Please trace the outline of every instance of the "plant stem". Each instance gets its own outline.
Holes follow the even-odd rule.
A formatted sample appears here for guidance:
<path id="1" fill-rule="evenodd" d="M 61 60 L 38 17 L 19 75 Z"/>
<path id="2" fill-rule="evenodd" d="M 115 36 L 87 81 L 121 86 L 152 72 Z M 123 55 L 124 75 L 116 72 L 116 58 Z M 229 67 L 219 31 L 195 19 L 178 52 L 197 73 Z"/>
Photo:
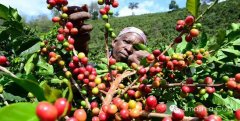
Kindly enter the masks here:
<path id="1" fill-rule="evenodd" d="M 182 86 L 197 87 L 217 87 L 224 86 L 224 84 L 191 84 L 177 83 L 169 83 L 171 84 L 161 85 L 160 84 L 160 88 L 163 87 L 171 87 Z M 133 89 L 138 88 L 138 86 L 132 86 L 134 87 L 130 87 Z M 146 85 L 151 87 L 153 85 Z"/>
<path id="2" fill-rule="evenodd" d="M 138 80 L 139 79 L 135 79 L 132 83 L 125 88 L 121 94 L 121 95 L 116 96 L 119 97 L 127 92 Z"/>
<path id="3" fill-rule="evenodd" d="M 215 0 L 202 14 L 198 16 L 198 18 L 194 21 L 196 22 L 200 20 L 198 19 L 201 19 L 213 6 L 217 4 L 215 3 L 218 3 L 218 0 Z"/>
<path id="4" fill-rule="evenodd" d="M 151 113 L 143 111 L 141 114 L 142 117 L 146 117 L 150 118 L 154 117 L 161 118 L 167 117 L 171 117 L 172 116 L 168 114 L 156 113 Z M 182 121 L 200 121 L 202 120 L 197 117 L 188 117 L 186 115 Z"/>
<path id="5" fill-rule="evenodd" d="M 102 107 L 104 105 L 108 105 L 110 104 L 112 100 L 116 90 L 117 90 L 118 86 L 123 79 L 136 73 L 136 71 L 124 71 L 123 74 L 122 74 L 115 79 L 111 85 L 111 86 L 106 95 L 102 103 Z M 101 111 L 102 113 L 102 110 Z"/>
<path id="6" fill-rule="evenodd" d="M 8 70 L 4 67 L 0 66 L 0 70 L 10 75 L 15 78 L 19 78 L 18 77 Z"/>
<path id="7" fill-rule="evenodd" d="M 0 94 L 0 96 L 3 100 L 4 104 L 7 106 L 9 105 L 8 102 L 7 102 L 2 94 Z"/>

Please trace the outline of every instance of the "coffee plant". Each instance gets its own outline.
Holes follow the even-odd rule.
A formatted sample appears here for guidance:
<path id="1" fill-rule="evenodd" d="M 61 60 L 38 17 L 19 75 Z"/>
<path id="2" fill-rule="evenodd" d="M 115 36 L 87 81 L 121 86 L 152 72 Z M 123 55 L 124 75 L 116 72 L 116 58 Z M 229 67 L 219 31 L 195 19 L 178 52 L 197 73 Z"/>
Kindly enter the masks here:
<path id="1" fill-rule="evenodd" d="M 78 27 L 85 25 L 83 20 L 75 23 L 70 20 L 70 14 L 83 11 L 88 12 L 87 6 L 78 7 L 72 11 L 68 6 L 68 0 L 47 0 L 48 9 L 55 9 L 59 12 L 59 16 L 52 17 L 55 26 L 52 30 L 42 36 L 38 37 L 35 31 L 23 24 L 17 10 L 0 4 L 0 19 L 4 20 L 0 28 L 0 104 L 0 121 L 15 121 L 19 120 L 30 121 L 54 121 L 58 120 L 75 121 L 82 121 L 89 120 L 96 121 L 121 120 L 125 121 L 136 120 L 189 121 L 205 121 L 240 120 L 240 27 L 240 23 L 232 23 L 229 28 L 220 30 L 215 36 L 208 37 L 206 33 L 201 32 L 202 26 L 199 21 L 219 1 L 215 0 L 203 13 L 197 13 L 200 5 L 199 0 L 187 0 L 187 8 L 190 14 L 183 18 L 179 19 L 174 26 L 176 31 L 179 33 L 170 45 L 158 47 L 159 49 L 151 50 L 142 44 L 138 44 L 134 45 L 135 49 L 147 51 L 150 53 L 147 57 L 142 59 L 140 64 L 133 63 L 129 64 L 122 62 L 116 62 L 115 58 L 110 58 L 108 43 L 109 39 L 113 39 L 117 36 L 114 32 L 114 24 L 110 25 L 110 17 L 113 13 L 112 9 L 119 6 L 118 0 L 98 0 L 98 4 L 104 6 L 99 11 L 104 22 L 104 40 L 98 40 L 105 43 L 106 58 L 102 58 L 100 63 L 94 64 L 90 63 L 86 54 L 79 49 L 78 40 L 74 39 L 76 35 L 83 31 Z"/>

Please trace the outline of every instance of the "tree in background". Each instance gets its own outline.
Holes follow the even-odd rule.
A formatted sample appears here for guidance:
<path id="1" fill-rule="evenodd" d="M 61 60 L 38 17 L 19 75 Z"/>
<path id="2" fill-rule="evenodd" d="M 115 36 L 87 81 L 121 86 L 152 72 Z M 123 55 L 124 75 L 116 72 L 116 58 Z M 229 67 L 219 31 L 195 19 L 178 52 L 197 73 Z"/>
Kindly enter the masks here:
<path id="1" fill-rule="evenodd" d="M 119 15 L 119 11 L 118 11 L 114 14 L 117 18 Z"/>
<path id="2" fill-rule="evenodd" d="M 47 15 L 45 14 L 41 14 L 41 15 L 36 16 L 38 17 L 32 17 L 29 22 L 26 22 L 26 24 L 27 24 L 32 28 L 33 28 L 37 29 L 40 33 L 44 32 L 48 32 L 52 26 L 52 21 L 50 20 L 49 19 Z"/>
<path id="3" fill-rule="evenodd" d="M 170 4 L 169 5 L 169 9 L 171 10 L 175 10 L 179 9 L 179 7 L 176 2 L 175 0 L 171 0 Z"/>
<path id="4" fill-rule="evenodd" d="M 201 0 L 201 3 L 204 5 L 208 4 L 214 1 L 215 0 Z M 222 1 L 223 1 L 224 0 L 222 0 Z"/>
<path id="5" fill-rule="evenodd" d="M 134 14 L 133 10 L 138 8 L 138 5 L 139 3 L 130 2 L 128 8 L 132 10 L 132 15 L 134 15 Z"/>
<path id="6" fill-rule="evenodd" d="M 98 5 L 99 4 L 95 2 L 91 2 L 90 6 L 89 7 L 89 11 L 92 15 L 92 19 L 94 20 L 98 19 L 99 14 L 98 13 L 99 9 L 100 9 Z"/>

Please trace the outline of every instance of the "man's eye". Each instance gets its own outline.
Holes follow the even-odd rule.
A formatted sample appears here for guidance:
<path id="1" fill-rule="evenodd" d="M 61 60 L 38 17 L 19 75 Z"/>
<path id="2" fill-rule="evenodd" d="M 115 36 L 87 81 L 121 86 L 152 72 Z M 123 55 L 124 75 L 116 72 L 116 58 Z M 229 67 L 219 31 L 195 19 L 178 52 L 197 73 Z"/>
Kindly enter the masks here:
<path id="1" fill-rule="evenodd" d="M 131 42 L 127 40 L 123 40 L 125 43 L 130 44 Z"/>

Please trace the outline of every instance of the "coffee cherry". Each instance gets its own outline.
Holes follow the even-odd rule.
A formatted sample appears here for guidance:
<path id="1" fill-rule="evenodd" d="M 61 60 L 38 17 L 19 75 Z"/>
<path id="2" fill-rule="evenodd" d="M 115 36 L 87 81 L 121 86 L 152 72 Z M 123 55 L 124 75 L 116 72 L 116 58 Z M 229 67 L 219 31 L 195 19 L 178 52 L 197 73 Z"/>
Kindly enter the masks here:
<path id="1" fill-rule="evenodd" d="M 177 25 L 176 28 L 177 31 L 180 32 L 183 30 L 183 25 Z"/>
<path id="2" fill-rule="evenodd" d="M 98 0 L 98 4 L 101 5 L 105 4 L 104 3 L 104 0 Z"/>
<path id="3" fill-rule="evenodd" d="M 194 108 L 194 112 L 195 116 L 200 117 L 198 118 L 203 118 L 207 116 L 208 115 L 207 108 L 203 105 L 198 105 L 198 106 Z"/>
<path id="4" fill-rule="evenodd" d="M 75 41 L 73 38 L 69 38 L 68 41 L 68 43 L 73 45 Z"/>
<path id="5" fill-rule="evenodd" d="M 107 117 L 108 118 L 106 113 L 103 112 L 98 115 L 100 116 L 98 116 L 100 121 L 107 121 Z"/>
<path id="6" fill-rule="evenodd" d="M 116 113 L 118 110 L 116 105 L 112 104 L 111 103 L 108 107 L 108 108 L 107 112 L 112 115 Z"/>
<path id="7" fill-rule="evenodd" d="M 182 86 L 182 92 L 187 93 L 188 93 L 192 90 L 189 89 L 191 88 L 187 86 Z"/>
<path id="8" fill-rule="evenodd" d="M 4 56 L 0 56 L 0 65 L 2 65 L 6 64 L 7 60 L 8 59 Z"/>
<path id="9" fill-rule="evenodd" d="M 92 116 L 92 121 L 100 121 L 99 117 L 95 116 L 93 118 Z"/>
<path id="10" fill-rule="evenodd" d="M 147 72 L 145 68 L 142 68 L 138 70 L 138 74 L 143 75 L 147 73 L 145 72 Z"/>
<path id="11" fill-rule="evenodd" d="M 132 111 L 131 109 L 129 115 L 130 113 L 130 117 L 134 118 L 138 118 L 140 116 L 140 112 L 139 114 L 140 110 L 136 109 L 132 109 Z"/>
<path id="12" fill-rule="evenodd" d="M 227 85 L 227 88 L 231 89 L 235 89 L 237 87 L 237 83 L 233 80 L 229 80 L 226 85 Z"/>
<path id="13" fill-rule="evenodd" d="M 110 23 L 106 23 L 105 26 L 106 29 L 110 29 L 111 27 Z"/>
<path id="14" fill-rule="evenodd" d="M 155 109 L 157 113 L 164 113 L 165 112 L 167 108 L 166 104 L 158 104 Z"/>
<path id="15" fill-rule="evenodd" d="M 172 118 L 170 117 L 164 117 L 162 121 L 172 121 Z"/>
<path id="16" fill-rule="evenodd" d="M 71 106 L 69 102 L 68 103 L 67 99 L 63 98 L 60 98 L 56 100 L 54 104 L 54 105 L 56 108 L 58 113 L 58 117 L 62 116 L 65 110 L 66 107 L 67 109 L 67 111 L 70 112 L 71 108 Z"/>
<path id="17" fill-rule="evenodd" d="M 105 9 L 103 8 L 99 10 L 99 11 L 101 15 L 105 15 L 107 13 Z"/>
<path id="18" fill-rule="evenodd" d="M 92 90 L 92 94 L 97 95 L 99 93 L 99 89 L 96 87 L 95 86 Z"/>
<path id="19" fill-rule="evenodd" d="M 158 57 L 161 53 L 161 51 L 157 49 L 152 52 L 155 57 Z"/>
<path id="20" fill-rule="evenodd" d="M 36 109 L 36 113 L 40 120 L 45 121 L 55 121 L 57 118 L 58 112 L 57 110 L 51 103 L 47 102 L 41 102 L 37 105 Z"/>
<path id="21" fill-rule="evenodd" d="M 121 118 L 125 119 L 129 118 L 129 111 L 126 109 L 122 109 L 120 112 L 120 114 Z"/>
<path id="22" fill-rule="evenodd" d="M 73 26 L 72 22 L 68 22 L 67 21 L 66 26 L 70 31 L 73 27 Z"/>
<path id="23" fill-rule="evenodd" d="M 181 25 L 184 26 L 185 25 L 185 21 L 183 20 L 178 20 L 177 23 L 177 25 Z"/>
<path id="24" fill-rule="evenodd" d="M 240 109 L 239 109 L 235 111 L 235 116 L 237 120 L 240 120 Z"/>
<path id="25" fill-rule="evenodd" d="M 109 61 L 109 65 L 114 65 L 116 63 L 116 59 L 112 58 L 110 58 Z"/>
<path id="26" fill-rule="evenodd" d="M 181 43 L 182 41 L 182 37 L 176 37 L 174 41 L 176 43 Z"/>
<path id="27" fill-rule="evenodd" d="M 188 42 L 191 42 L 192 40 L 192 36 L 189 34 L 185 36 L 185 40 Z"/>
<path id="28" fill-rule="evenodd" d="M 84 109 L 78 109 L 74 112 L 73 116 L 74 114 L 74 118 L 75 118 L 79 121 L 86 121 L 87 117 L 87 114 Z"/>
<path id="29" fill-rule="evenodd" d="M 206 77 L 204 81 L 205 84 L 212 84 L 213 83 L 213 79 L 210 77 Z"/>
<path id="30" fill-rule="evenodd" d="M 72 28 L 71 30 L 70 28 L 70 33 L 73 35 L 77 35 L 78 33 L 78 29 L 76 28 Z"/>
<path id="31" fill-rule="evenodd" d="M 161 62 L 165 62 L 166 60 L 166 56 L 164 55 L 160 55 L 159 58 L 160 63 Z"/>
<path id="32" fill-rule="evenodd" d="M 70 118 L 65 121 L 78 121 L 76 118 L 72 117 L 70 117 Z"/>
<path id="33" fill-rule="evenodd" d="M 88 61 L 88 58 L 87 57 L 83 57 L 82 59 L 81 57 L 81 62 L 82 64 L 87 65 Z"/>
<path id="34" fill-rule="evenodd" d="M 55 23 L 60 21 L 60 18 L 58 17 L 53 17 L 52 19 L 52 23 L 53 21 Z"/>
<path id="35" fill-rule="evenodd" d="M 174 109 L 172 113 L 172 119 L 175 121 L 179 121 L 183 119 L 185 114 L 184 115 L 184 111 L 182 109 L 176 108 L 178 109 Z"/>
<path id="36" fill-rule="evenodd" d="M 96 116 L 97 115 L 99 114 L 100 110 L 98 107 L 96 107 L 92 109 L 92 114 Z"/>
<path id="37" fill-rule="evenodd" d="M 119 5 L 118 1 L 115 0 L 112 4 L 113 9 L 114 8 L 117 8 Z"/>
<path id="38" fill-rule="evenodd" d="M 199 34 L 199 30 L 197 29 L 191 29 L 190 31 L 190 35 L 193 37 L 197 37 Z"/>
<path id="39" fill-rule="evenodd" d="M 192 25 L 193 24 L 195 20 L 193 16 L 187 16 L 185 20 L 185 23 L 188 25 Z"/>
<path id="40" fill-rule="evenodd" d="M 239 73 L 235 75 L 235 81 L 239 83 L 240 83 L 240 73 Z"/>
<path id="41" fill-rule="evenodd" d="M 128 102 L 128 105 L 129 109 L 134 109 L 135 108 L 137 103 L 135 102 L 137 101 L 131 100 Z"/>
<path id="42" fill-rule="evenodd" d="M 61 18 L 66 19 L 68 19 L 68 14 L 64 13 L 61 15 Z"/>
<path id="43" fill-rule="evenodd" d="M 154 109 L 157 105 L 157 100 L 155 96 L 149 96 L 146 100 L 146 102 L 147 106 L 151 108 L 152 109 Z"/>
<path id="44" fill-rule="evenodd" d="M 110 10 L 110 6 L 109 5 L 105 5 L 104 10 L 105 8 L 106 13 Z"/>
<path id="45" fill-rule="evenodd" d="M 91 102 L 90 106 L 91 104 L 91 109 L 98 107 L 98 103 L 95 101 Z"/>
<path id="46" fill-rule="evenodd" d="M 205 121 L 222 121 L 221 117 L 220 117 L 216 115 L 212 115 L 208 116 L 208 117 L 203 120 Z"/>
<path id="47" fill-rule="evenodd" d="M 206 92 L 209 94 L 213 94 L 215 92 L 215 88 L 213 87 L 206 87 Z"/>
<path id="48" fill-rule="evenodd" d="M 57 36 L 57 40 L 60 42 L 62 42 L 65 38 L 63 34 L 58 34 Z"/>

